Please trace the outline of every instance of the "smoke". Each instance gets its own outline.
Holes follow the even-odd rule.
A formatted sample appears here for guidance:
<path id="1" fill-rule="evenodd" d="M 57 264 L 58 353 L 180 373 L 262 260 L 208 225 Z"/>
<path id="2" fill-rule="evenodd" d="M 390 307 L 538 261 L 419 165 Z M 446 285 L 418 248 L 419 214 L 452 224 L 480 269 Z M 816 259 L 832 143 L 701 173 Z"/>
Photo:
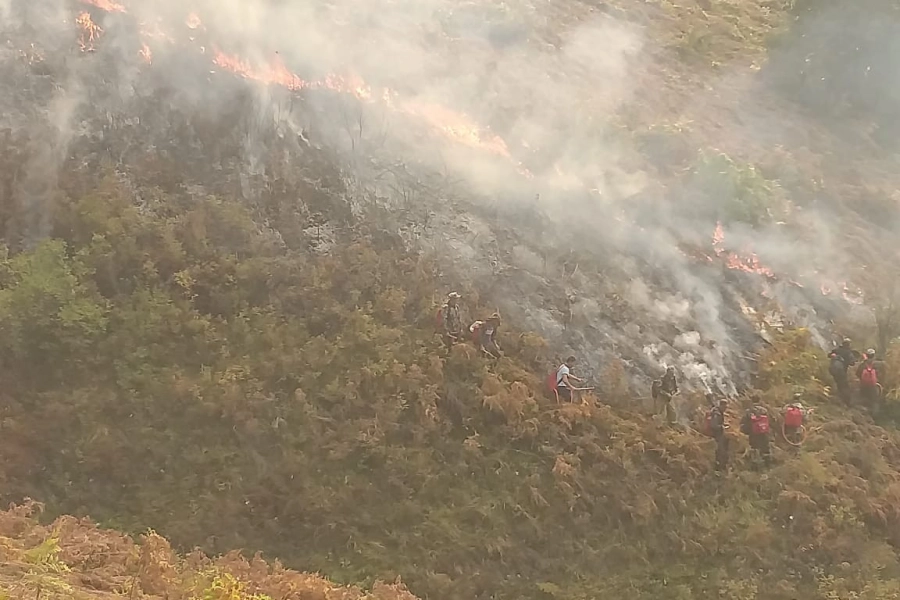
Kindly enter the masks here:
<path id="1" fill-rule="evenodd" d="M 123 3 L 97 0 L 77 5 L 0 0 L 0 26 L 22 32 L 68 31 L 55 42 L 64 76 L 46 108 L 48 131 L 34 149 L 20 193 L 33 201 L 40 216 L 56 184 L 55 174 L 80 143 L 99 134 L 74 127 L 100 112 L 136 110 L 143 95 L 157 94 L 172 113 L 136 115 L 145 123 L 158 123 L 162 140 L 178 113 L 200 115 L 178 121 L 188 131 L 204 122 L 237 121 L 245 126 L 240 135 L 240 190 L 245 198 L 255 198 L 257 181 L 271 175 L 272 160 L 291 161 L 291 156 L 272 157 L 272 137 L 329 148 L 358 187 L 408 219 L 422 221 L 415 227 L 397 226 L 418 247 L 437 249 L 452 266 L 453 278 L 472 280 L 520 328 L 538 330 L 563 352 L 580 354 L 587 369 L 596 373 L 611 359 L 621 358 L 634 367 L 637 385 L 666 365 L 678 366 L 690 387 L 732 393 L 747 377 L 744 348 L 757 342 L 759 333 L 742 308 L 750 304 L 810 327 L 824 341 L 827 310 L 816 299 L 823 279 L 842 286 L 853 259 L 841 241 L 842 217 L 815 203 L 796 204 L 786 189 L 747 169 L 724 175 L 714 166 L 684 177 L 665 160 L 661 170 L 649 156 L 674 138 L 684 143 L 685 171 L 690 171 L 699 138 L 739 157 L 743 145 L 757 147 L 796 142 L 798 127 L 782 106 L 757 101 L 765 92 L 747 73 L 704 82 L 688 94 L 668 87 L 652 32 L 576 3 L 465 3 L 448 0 L 340 0 L 332 3 L 243 1 Z M 710 243 L 718 222 L 756 202 L 774 197 L 779 213 L 765 225 L 724 219 L 724 240 L 714 249 Z M 719 125 L 715 133 L 649 136 L 648 120 L 681 119 Z M 103 30 L 96 53 L 79 54 L 73 18 L 84 9 Z M 738 272 L 750 255 L 778 277 Z M 225 163 L 223 156 L 206 160 L 198 146 L 198 162 Z M 37 220 L 35 235 L 46 234 L 45 224 Z"/>

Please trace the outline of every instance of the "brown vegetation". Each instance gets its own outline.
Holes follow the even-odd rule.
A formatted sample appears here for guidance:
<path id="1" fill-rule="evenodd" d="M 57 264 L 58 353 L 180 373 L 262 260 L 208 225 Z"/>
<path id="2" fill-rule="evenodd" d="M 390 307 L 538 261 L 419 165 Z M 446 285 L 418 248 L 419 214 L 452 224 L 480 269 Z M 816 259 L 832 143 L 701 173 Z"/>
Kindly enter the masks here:
<path id="1" fill-rule="evenodd" d="M 35 520 L 43 507 L 30 501 L 0 514 L 0 599 L 82 600 L 143 599 L 164 598 L 168 600 L 416 600 L 399 581 L 389 585 L 377 582 L 369 593 L 357 588 L 335 586 L 319 576 L 286 570 L 279 562 L 269 564 L 257 556 L 249 560 L 234 552 L 213 560 L 196 551 L 185 557 L 177 556 L 166 540 L 151 531 L 141 536 L 137 543 L 127 536 L 108 530 L 101 530 L 88 520 L 63 517 L 44 527 Z"/>

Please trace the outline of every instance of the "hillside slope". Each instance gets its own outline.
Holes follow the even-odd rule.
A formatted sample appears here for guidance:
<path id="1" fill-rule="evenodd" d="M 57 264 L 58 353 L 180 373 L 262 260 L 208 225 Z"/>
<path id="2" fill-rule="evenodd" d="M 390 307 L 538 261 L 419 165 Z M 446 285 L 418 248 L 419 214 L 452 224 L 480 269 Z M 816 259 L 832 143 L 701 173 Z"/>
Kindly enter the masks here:
<path id="1" fill-rule="evenodd" d="M 415 593 L 428 598 L 587 598 L 626 593 L 635 598 L 676 597 L 816 598 L 824 590 L 854 590 L 879 599 L 896 594 L 895 534 L 900 436 L 872 425 L 862 413 L 847 413 L 827 401 L 821 355 L 804 332 L 790 334 L 759 360 L 766 402 L 776 409 L 799 384 L 820 407 L 815 432 L 802 452 L 778 451 L 778 467 L 757 473 L 739 458 L 733 475 L 722 480 L 711 473 L 712 444 L 690 430 L 671 429 L 635 411 L 622 364 L 611 363 L 600 381 L 597 404 L 558 406 L 544 398 L 539 381 L 550 362 L 539 337 L 504 333 L 509 356 L 492 366 L 463 344 L 447 356 L 431 332 L 433 271 L 427 258 L 408 253 L 392 236 L 367 231 L 378 215 L 334 233 L 326 251 L 320 234 L 283 214 L 274 230 L 259 228 L 238 203 L 211 199 L 183 201 L 159 191 L 137 209 L 111 179 L 87 196 L 63 201 L 54 215 L 55 238 L 3 261 L 0 297 L 0 347 L 6 382 L 2 440 L 4 497 L 41 497 L 53 513 L 85 514 L 132 532 L 153 527 L 186 549 L 198 545 L 215 554 L 240 547 L 278 557 L 287 564 L 355 584 L 401 575 Z M 738 455 L 747 447 L 735 438 Z"/>
<path id="2" fill-rule="evenodd" d="M 146 5 L 93 1 L 52 9 L 14 0 L 0 7 L 7 44 L 1 51 L 0 230 L 5 250 L 0 258 L 0 499 L 43 501 L 50 519 L 68 514 L 133 534 L 155 529 L 183 550 L 258 552 L 340 583 L 372 587 L 374 598 L 405 597 L 403 589 L 374 586 L 400 576 L 416 596 L 429 599 L 729 598 L 738 600 L 891 599 L 900 596 L 900 438 L 896 403 L 876 415 L 832 401 L 823 354 L 830 337 L 851 333 L 858 344 L 875 344 L 874 308 L 880 316 L 889 398 L 897 398 L 896 297 L 885 283 L 897 274 L 895 156 L 878 144 L 889 117 L 864 111 L 867 87 L 851 102 L 835 89 L 827 112 L 792 100 L 813 77 L 793 78 L 807 38 L 824 30 L 805 2 L 515 2 L 498 6 L 456 2 L 198 3 L 194 14 L 177 2 Z M 799 389 L 817 410 L 802 451 L 779 443 L 774 468 L 756 471 L 737 432 L 733 473 L 723 478 L 712 473 L 712 443 L 690 428 L 707 389 L 730 396 L 735 419 L 755 392 L 775 412 Z M 448 353 L 433 333 L 434 312 L 449 289 L 461 290 L 470 319 L 501 309 L 506 357 L 491 365 L 466 343 Z M 584 404 L 557 406 L 542 391 L 543 375 L 574 349 L 597 390 Z M 685 377 L 677 428 L 664 426 L 645 403 L 647 380 L 671 363 Z M 299 576 L 310 591 L 273 586 L 247 589 L 279 599 L 366 596 Z M 35 529 L 25 542 L 11 541 L 7 584 L 32 593 L 36 579 L 21 569 L 21 548 L 40 546 L 49 530 Z M 61 526 L 111 545 L 119 538 L 61 518 Z M 142 589 L 148 594 L 200 596 L 209 580 L 196 587 Z M 231 558 L 217 564 L 248 581 L 255 577 Z M 815 63 L 816 75 L 845 65 L 841 56 Z M 52 573 L 56 594 L 78 581 Z M 348 63 L 371 83 L 332 71 Z M 1 519 L 27 531 L 31 523 L 9 514 Z M 120 564 L 116 577 L 136 577 Z"/>

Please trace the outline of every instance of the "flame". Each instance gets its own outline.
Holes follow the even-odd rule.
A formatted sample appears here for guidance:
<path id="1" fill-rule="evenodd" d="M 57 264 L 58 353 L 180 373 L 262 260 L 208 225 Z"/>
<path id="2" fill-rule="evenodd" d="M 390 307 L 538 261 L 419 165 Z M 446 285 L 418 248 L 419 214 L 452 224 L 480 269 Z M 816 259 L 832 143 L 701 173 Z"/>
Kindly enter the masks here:
<path id="1" fill-rule="evenodd" d="M 360 77 L 353 75 L 345 77 L 335 74 L 328 74 L 322 82 L 310 82 L 310 87 L 315 88 L 322 88 L 337 92 L 348 93 L 363 101 L 371 101 L 374 97 L 371 89 Z"/>
<path id="2" fill-rule="evenodd" d="M 725 264 L 729 269 L 738 270 L 765 276 L 771 278 L 775 277 L 774 271 L 762 264 L 756 254 L 751 252 L 747 255 L 743 256 L 727 251 L 722 247 L 724 240 L 724 231 L 721 222 L 717 222 L 713 235 L 713 247 L 716 255 L 725 259 Z"/>
<path id="3" fill-rule="evenodd" d="M 290 72 L 279 58 L 273 60 L 271 64 L 256 68 L 250 62 L 235 56 L 228 55 L 218 50 L 214 50 L 215 54 L 213 61 L 215 65 L 238 75 L 246 79 L 252 80 L 271 85 L 279 85 L 293 91 L 299 90 L 310 87 L 310 83 Z"/>
<path id="4" fill-rule="evenodd" d="M 257 66 L 239 57 L 216 50 L 213 63 L 219 67 L 247 79 L 270 85 L 279 85 L 293 91 L 305 89 L 324 89 L 352 95 L 362 101 L 373 102 L 377 95 L 359 76 L 330 74 L 320 80 L 308 81 L 291 72 L 278 55 L 266 65 Z M 390 107 L 421 119 L 450 139 L 467 146 L 485 150 L 508 159 L 510 155 L 507 144 L 498 136 L 486 132 L 464 113 L 455 112 L 440 105 L 418 101 L 397 101 L 395 93 L 385 88 L 379 96 Z"/>
<path id="5" fill-rule="evenodd" d="M 361 78 L 351 75 L 330 74 L 321 80 L 307 81 L 290 71 L 278 55 L 267 64 L 256 66 L 242 58 L 214 49 L 213 65 L 244 78 L 269 85 L 278 85 L 292 91 L 307 89 L 324 89 L 352 95 L 361 101 L 372 102 L 376 97 L 371 88 Z M 420 119 L 449 139 L 472 148 L 483 150 L 504 158 L 512 159 L 507 144 L 502 138 L 481 127 L 467 115 L 436 104 L 413 100 L 398 102 L 393 91 L 384 88 L 379 97 L 388 107 Z M 83 35 L 82 50 L 93 49 L 93 43 L 102 31 L 91 22 L 89 14 L 83 13 L 79 20 L 84 19 L 88 26 L 79 21 L 79 25 L 88 33 Z M 107 12 L 127 12 L 124 6 L 112 0 L 80 0 Z M 190 12 L 184 24 L 192 30 L 204 27 L 197 13 Z M 148 37 L 173 41 L 171 37 L 161 31 L 157 25 L 155 30 L 141 30 Z M 148 64 L 152 59 L 152 53 L 147 45 L 143 44 L 140 54 Z M 532 173 L 520 163 L 516 163 L 517 172 L 531 179 Z"/>
<path id="6" fill-rule="evenodd" d="M 89 52 L 95 50 L 94 43 L 100 36 L 103 32 L 103 29 L 96 25 L 92 20 L 90 14 L 86 12 L 81 12 L 76 19 L 76 23 L 81 30 L 79 37 L 79 46 L 83 52 Z"/>
<path id="7" fill-rule="evenodd" d="M 146 43 L 142 43 L 142 47 L 139 53 L 143 60 L 148 64 L 152 64 L 152 52 Z"/>
<path id="8" fill-rule="evenodd" d="M 724 231 L 721 222 L 717 222 L 717 224 L 713 234 L 713 238 L 712 242 L 714 248 L 719 248 L 724 240 Z M 716 254 L 718 255 L 721 253 L 717 250 Z"/>
<path id="9" fill-rule="evenodd" d="M 124 6 L 112 0 L 81 0 L 82 3 L 93 6 L 107 12 L 114 12 L 125 13 L 127 12 Z"/>
<path id="10" fill-rule="evenodd" d="M 417 116 L 425 121 L 448 137 L 467 146 L 486 150 L 494 154 L 508 158 L 510 157 L 508 148 L 504 140 L 497 136 L 485 132 L 464 113 L 458 113 L 439 105 L 414 101 L 404 103 L 403 108 L 404 112 Z"/>

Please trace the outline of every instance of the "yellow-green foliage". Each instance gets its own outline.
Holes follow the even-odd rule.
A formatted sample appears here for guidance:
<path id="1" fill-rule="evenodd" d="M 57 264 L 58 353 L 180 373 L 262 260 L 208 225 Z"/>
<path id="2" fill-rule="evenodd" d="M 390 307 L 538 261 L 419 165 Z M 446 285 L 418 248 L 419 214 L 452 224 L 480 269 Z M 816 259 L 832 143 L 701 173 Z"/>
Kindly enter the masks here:
<path id="1" fill-rule="evenodd" d="M 759 360 L 758 386 L 777 395 L 776 401 L 789 401 L 795 392 L 802 392 L 807 399 L 822 397 L 827 388 L 832 382 L 827 370 L 827 360 L 824 352 L 812 345 L 810 331 L 802 328 L 779 334 L 775 344 L 766 348 Z"/>
<path id="2" fill-rule="evenodd" d="M 751 165 L 739 162 L 720 152 L 703 152 L 694 170 L 694 184 L 703 197 L 708 197 L 718 212 L 717 217 L 725 222 L 740 222 L 755 226 L 770 222 L 783 215 L 786 209 L 778 184 L 766 179 Z"/>
<path id="3" fill-rule="evenodd" d="M 246 585 L 240 581 L 233 575 L 218 569 L 214 569 L 206 573 L 203 573 L 194 585 L 195 590 L 191 595 L 191 600 L 272 600 L 269 596 L 261 594 L 251 594 L 246 591 Z"/>

